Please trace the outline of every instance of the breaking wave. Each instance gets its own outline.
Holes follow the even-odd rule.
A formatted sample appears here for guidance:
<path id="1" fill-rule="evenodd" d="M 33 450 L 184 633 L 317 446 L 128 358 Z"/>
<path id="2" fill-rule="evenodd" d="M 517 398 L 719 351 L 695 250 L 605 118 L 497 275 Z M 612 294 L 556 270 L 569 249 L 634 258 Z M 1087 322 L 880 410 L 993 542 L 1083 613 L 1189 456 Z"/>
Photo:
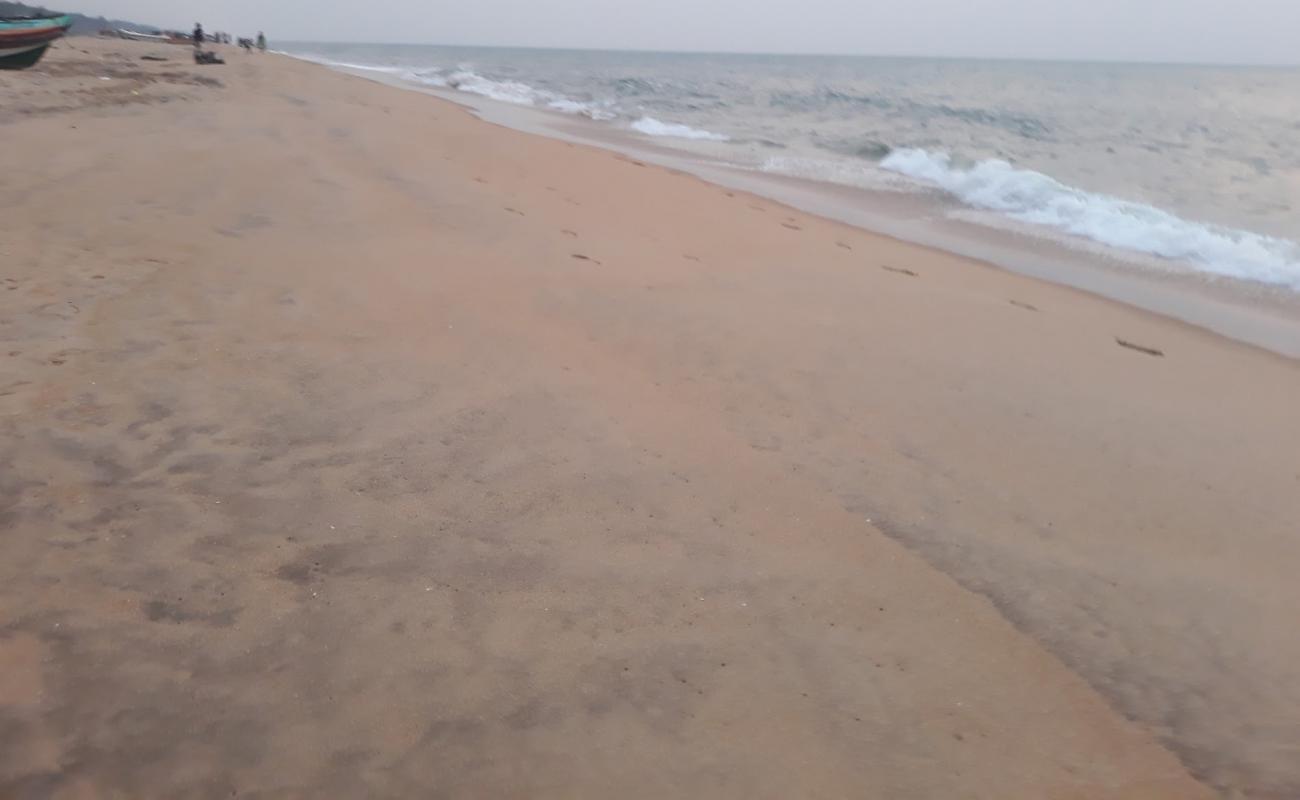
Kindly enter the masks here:
<path id="1" fill-rule="evenodd" d="M 665 122 L 647 116 L 643 116 L 630 124 L 631 129 L 646 135 L 656 137 L 664 137 L 725 142 L 731 140 L 727 135 L 693 128 L 684 124 Z"/>
<path id="2" fill-rule="evenodd" d="M 1202 271 L 1217 275 L 1300 289 L 1300 243 L 1235 229 L 1190 221 L 1155 207 L 1071 187 L 1041 173 L 1016 167 L 1003 160 L 989 159 L 966 166 L 955 165 L 950 155 L 912 148 L 895 150 L 880 162 L 881 168 L 939 187 L 969 206 L 998 212 L 1018 221 L 1048 227 L 1114 247 L 1188 262 Z"/>
<path id="3" fill-rule="evenodd" d="M 433 69 L 415 70 L 407 68 L 343 62 L 305 54 L 294 54 L 297 58 L 337 68 L 375 72 L 397 76 L 408 81 L 438 88 L 448 88 L 511 104 L 545 108 L 566 113 L 586 116 L 594 120 L 605 121 L 615 119 L 617 115 L 605 109 L 607 104 L 580 101 L 518 81 L 492 79 L 465 68 L 450 70 Z"/>
<path id="4" fill-rule="evenodd" d="M 599 104 L 575 100 L 554 92 L 537 88 L 521 82 L 510 80 L 495 80 L 466 69 L 461 69 L 446 75 L 434 74 L 418 79 L 425 82 L 440 81 L 439 85 L 513 104 L 547 108 L 565 113 L 578 114 L 597 120 L 612 120 L 615 115 L 601 108 Z"/>

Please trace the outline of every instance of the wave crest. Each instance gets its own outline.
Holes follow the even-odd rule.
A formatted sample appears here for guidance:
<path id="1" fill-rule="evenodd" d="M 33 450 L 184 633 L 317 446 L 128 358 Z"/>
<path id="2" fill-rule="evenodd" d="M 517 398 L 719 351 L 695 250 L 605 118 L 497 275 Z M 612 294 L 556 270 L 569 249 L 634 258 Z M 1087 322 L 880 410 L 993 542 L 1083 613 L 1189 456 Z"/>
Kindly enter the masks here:
<path id="1" fill-rule="evenodd" d="M 686 125 L 677 123 L 663 122 L 652 117 L 644 116 L 629 125 L 632 129 L 649 136 L 725 142 L 731 138 L 723 134 L 692 128 Z"/>
<path id="2" fill-rule="evenodd" d="M 967 166 L 955 166 L 949 154 L 910 148 L 896 150 L 880 162 L 881 168 L 935 185 L 972 207 L 999 212 L 1018 221 L 1048 227 L 1110 246 L 1188 262 L 1202 271 L 1213 274 L 1300 289 L 1300 243 L 1225 227 L 1188 221 L 1159 208 L 1069 186 L 1041 173 L 1015 167 L 1004 160 L 990 159 Z"/>

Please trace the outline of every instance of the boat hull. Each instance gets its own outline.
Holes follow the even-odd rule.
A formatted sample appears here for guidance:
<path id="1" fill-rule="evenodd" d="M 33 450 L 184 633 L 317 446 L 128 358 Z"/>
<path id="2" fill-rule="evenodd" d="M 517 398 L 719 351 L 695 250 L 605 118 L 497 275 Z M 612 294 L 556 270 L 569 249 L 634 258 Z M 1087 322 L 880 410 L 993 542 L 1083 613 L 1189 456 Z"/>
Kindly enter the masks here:
<path id="1" fill-rule="evenodd" d="M 17 70 L 26 69 L 36 64 L 43 56 L 49 47 L 49 43 L 31 45 L 24 48 L 6 48 L 0 47 L 0 70 Z"/>
<path id="2" fill-rule="evenodd" d="M 118 29 L 117 34 L 120 38 L 135 41 L 158 43 L 170 43 L 171 39 L 167 36 L 159 34 L 150 34 Z"/>
<path id="3" fill-rule="evenodd" d="M 72 23 L 69 17 L 62 17 L 39 19 L 0 19 L 0 70 L 19 70 L 29 68 L 38 62 L 52 43 L 63 36 Z"/>

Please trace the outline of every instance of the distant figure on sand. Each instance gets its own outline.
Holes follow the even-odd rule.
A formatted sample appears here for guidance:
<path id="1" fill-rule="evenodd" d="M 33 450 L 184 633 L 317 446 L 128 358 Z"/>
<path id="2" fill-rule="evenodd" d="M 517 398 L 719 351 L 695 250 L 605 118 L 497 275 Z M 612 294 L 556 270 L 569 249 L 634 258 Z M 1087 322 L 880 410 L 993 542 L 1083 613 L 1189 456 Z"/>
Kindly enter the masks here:
<path id="1" fill-rule="evenodd" d="M 192 35 L 193 39 L 193 43 L 196 48 L 201 48 L 205 40 L 204 33 L 201 24 L 196 22 L 194 30 Z"/>
<path id="2" fill-rule="evenodd" d="M 259 50 L 264 53 L 267 48 L 267 42 L 263 32 L 259 31 L 257 38 L 257 46 Z"/>

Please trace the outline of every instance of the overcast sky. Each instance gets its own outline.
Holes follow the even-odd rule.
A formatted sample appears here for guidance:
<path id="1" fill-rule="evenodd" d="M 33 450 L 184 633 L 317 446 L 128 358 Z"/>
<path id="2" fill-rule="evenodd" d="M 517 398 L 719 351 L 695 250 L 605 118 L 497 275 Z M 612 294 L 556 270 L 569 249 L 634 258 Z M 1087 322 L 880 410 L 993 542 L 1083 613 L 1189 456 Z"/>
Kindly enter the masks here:
<path id="1" fill-rule="evenodd" d="M 246 35 L 263 29 L 271 39 L 672 50 L 833 53 L 1245 63 L 1300 63 L 1300 0 L 365 0 L 46 0 L 47 5 L 167 27 L 187 27 L 200 20 L 208 28 Z"/>

